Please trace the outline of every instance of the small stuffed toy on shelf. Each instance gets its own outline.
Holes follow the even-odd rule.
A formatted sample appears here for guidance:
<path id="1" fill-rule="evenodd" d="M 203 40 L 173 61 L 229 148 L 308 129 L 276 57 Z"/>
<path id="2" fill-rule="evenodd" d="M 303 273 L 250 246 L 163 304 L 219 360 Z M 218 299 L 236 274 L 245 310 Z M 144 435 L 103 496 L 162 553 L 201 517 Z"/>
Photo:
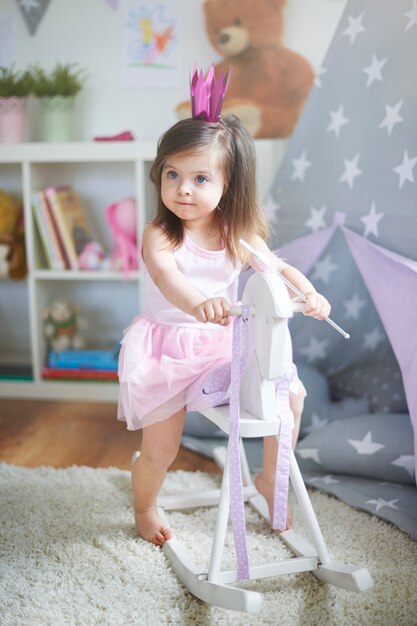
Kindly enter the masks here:
<path id="1" fill-rule="evenodd" d="M 27 273 L 24 236 L 23 209 L 16 200 L 4 191 L 0 189 L 0 276 L 6 276 L 15 280 L 23 279 Z"/>
<path id="2" fill-rule="evenodd" d="M 79 315 L 77 306 L 64 300 L 56 300 L 47 307 L 43 314 L 44 325 L 43 326 L 44 335 L 47 341 L 49 348 L 58 351 L 70 349 L 83 349 L 85 346 L 85 340 L 79 331 L 85 324 L 85 322 Z"/>
<path id="3" fill-rule="evenodd" d="M 107 207 L 106 212 L 106 219 L 111 232 L 113 243 L 113 247 L 111 255 L 111 262 L 113 269 L 120 270 L 127 276 L 130 271 L 138 270 L 137 222 L 136 217 L 137 213 L 136 202 L 134 198 L 128 197 L 118 202 L 116 202 Z"/>

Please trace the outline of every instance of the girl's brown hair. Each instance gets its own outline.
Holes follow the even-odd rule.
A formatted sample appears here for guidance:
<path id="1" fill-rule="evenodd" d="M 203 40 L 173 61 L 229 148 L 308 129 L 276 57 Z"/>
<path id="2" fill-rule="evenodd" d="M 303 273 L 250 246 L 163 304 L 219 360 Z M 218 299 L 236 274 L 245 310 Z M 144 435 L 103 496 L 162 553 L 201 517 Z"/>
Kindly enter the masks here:
<path id="1" fill-rule="evenodd" d="M 215 213 L 213 226 L 219 228 L 227 251 L 234 261 L 241 256 L 238 243 L 240 238 L 249 239 L 257 234 L 266 240 L 269 233 L 268 221 L 256 198 L 256 160 L 254 144 L 252 139 L 242 122 L 235 115 L 227 115 L 220 118 L 219 122 L 213 123 L 198 119 L 190 118 L 178 122 L 165 132 L 158 142 L 157 155 L 150 170 L 150 179 L 154 183 L 158 196 L 156 216 L 152 223 L 162 226 L 173 244 L 179 245 L 183 242 L 184 232 L 182 221 L 164 206 L 161 197 L 161 176 L 163 168 L 168 158 L 178 154 L 195 153 L 214 148 L 219 149 L 225 180 L 225 188 Z"/>

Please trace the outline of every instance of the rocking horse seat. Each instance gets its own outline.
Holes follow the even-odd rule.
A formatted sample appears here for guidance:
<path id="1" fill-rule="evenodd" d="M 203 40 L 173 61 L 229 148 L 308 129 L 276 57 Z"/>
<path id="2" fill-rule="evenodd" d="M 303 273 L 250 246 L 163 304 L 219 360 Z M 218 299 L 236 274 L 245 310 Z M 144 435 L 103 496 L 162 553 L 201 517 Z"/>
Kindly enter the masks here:
<path id="1" fill-rule="evenodd" d="M 280 430 L 280 420 L 276 417 L 266 420 L 256 417 L 245 409 L 241 409 L 240 413 L 239 428 L 239 433 L 242 438 L 253 438 L 278 435 Z M 225 434 L 230 434 L 230 409 L 229 405 L 222 405 L 222 406 L 204 409 L 201 413 L 220 428 Z"/>

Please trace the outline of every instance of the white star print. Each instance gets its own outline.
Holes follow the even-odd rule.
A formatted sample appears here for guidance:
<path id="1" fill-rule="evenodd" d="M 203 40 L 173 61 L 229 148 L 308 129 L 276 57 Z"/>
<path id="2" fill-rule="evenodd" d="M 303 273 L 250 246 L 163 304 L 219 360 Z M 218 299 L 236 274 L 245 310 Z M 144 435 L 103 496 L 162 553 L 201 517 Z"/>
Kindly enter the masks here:
<path id="1" fill-rule="evenodd" d="M 333 264 L 330 255 L 328 255 L 316 263 L 314 267 L 314 273 L 311 277 L 315 280 L 321 280 L 327 284 L 329 282 L 330 274 L 334 271 L 338 269 L 338 265 Z"/>
<path id="2" fill-rule="evenodd" d="M 388 482 L 384 481 L 386 482 L 381 482 L 380 481 L 379 486 L 383 487 L 384 486 L 389 486 L 390 488 L 394 487 L 397 489 L 402 489 L 402 485 L 398 483 Z"/>
<path id="3" fill-rule="evenodd" d="M 315 461 L 316 463 L 321 464 L 321 460 L 319 456 L 319 450 L 317 449 L 309 448 L 311 449 L 304 448 L 306 449 L 297 449 L 297 453 L 299 454 L 301 458 L 306 459 L 311 459 Z"/>
<path id="4" fill-rule="evenodd" d="M 385 106 L 386 113 L 385 117 L 378 128 L 387 128 L 388 135 L 391 135 L 394 125 L 404 120 L 399 114 L 399 111 L 403 103 L 403 99 L 396 104 L 396 105 L 392 107 L 388 105 Z"/>
<path id="5" fill-rule="evenodd" d="M 363 440 L 357 440 L 349 439 L 347 440 L 350 445 L 356 449 L 357 454 L 366 455 L 371 455 L 375 453 L 379 450 L 385 447 L 385 445 L 372 442 L 372 435 L 371 431 L 368 431 Z"/>
<path id="6" fill-rule="evenodd" d="M 346 182 L 352 190 L 354 182 L 355 177 L 362 174 L 362 172 L 357 166 L 360 157 L 360 153 L 357 153 L 351 161 L 344 158 L 345 170 L 338 182 Z"/>
<path id="7" fill-rule="evenodd" d="M 306 159 L 306 152 L 304 149 L 302 153 L 298 159 L 293 159 L 292 162 L 294 166 L 294 171 L 291 177 L 291 180 L 299 180 L 302 182 L 304 181 L 305 171 L 311 166 L 311 162 Z"/>
<path id="8" fill-rule="evenodd" d="M 408 12 L 404 13 L 404 16 L 408 18 L 409 21 L 406 26 L 404 30 L 404 32 L 405 32 L 414 25 L 417 25 L 417 7 L 416 0 L 413 0 L 413 4 L 412 9 Z"/>
<path id="9" fill-rule="evenodd" d="M 327 68 L 323 67 L 320 67 L 318 70 L 314 80 L 314 84 L 318 87 L 322 87 L 321 80 L 320 76 L 326 73 L 327 73 Z"/>
<path id="10" fill-rule="evenodd" d="M 366 503 L 373 504 L 376 506 L 376 512 L 378 512 L 381 508 L 386 507 L 392 508 L 398 510 L 399 510 L 395 503 L 399 502 L 399 499 L 395 499 L 390 501 L 387 501 L 382 498 L 377 498 L 379 499 L 374 499 L 366 501 Z"/>
<path id="11" fill-rule="evenodd" d="M 386 57 L 379 62 L 375 54 L 373 54 L 371 64 L 363 70 L 368 76 L 366 87 L 369 87 L 375 80 L 382 81 L 382 74 L 381 70 L 385 65 L 387 61 Z"/>
<path id="12" fill-rule="evenodd" d="M 399 188 L 400 190 L 405 181 L 408 181 L 414 183 L 414 176 L 412 171 L 414 167 L 417 162 L 417 157 L 410 158 L 405 150 L 402 164 L 393 169 L 399 176 Z"/>
<path id="13" fill-rule="evenodd" d="M 274 213 L 280 209 L 280 204 L 276 202 L 272 196 L 273 195 L 269 195 L 264 203 L 264 207 L 266 214 L 270 216 L 274 215 Z"/>
<path id="14" fill-rule="evenodd" d="M 310 337 L 310 342 L 308 346 L 300 349 L 300 352 L 306 356 L 308 362 L 310 363 L 316 359 L 320 359 L 325 358 L 327 353 L 325 349 L 329 341 L 326 340 L 318 341 L 314 335 Z"/>
<path id="15" fill-rule="evenodd" d="M 327 485 L 340 483 L 340 481 L 338 480 L 333 478 L 332 475 L 327 475 L 323 476 L 312 477 L 310 482 L 321 481 L 325 484 Z"/>
<path id="16" fill-rule="evenodd" d="M 39 1 L 37 0 L 19 0 L 19 2 L 20 6 L 24 9 L 26 13 L 29 13 L 32 8 L 38 8 L 39 6 Z"/>
<path id="17" fill-rule="evenodd" d="M 350 44 L 353 44 L 358 34 L 366 31 L 365 27 L 361 23 L 364 15 L 363 11 L 356 19 L 348 15 L 349 25 L 341 34 L 349 36 Z"/>
<path id="18" fill-rule="evenodd" d="M 340 129 L 350 121 L 344 116 L 343 111 L 343 104 L 340 105 L 337 111 L 329 111 L 330 116 L 332 120 L 326 129 L 327 133 L 333 131 L 338 139 L 340 135 Z"/>
<path id="19" fill-rule="evenodd" d="M 360 312 L 363 307 L 366 306 L 366 301 L 361 299 L 356 292 L 353 297 L 349 300 L 344 301 L 343 304 L 346 308 L 345 317 L 350 318 L 357 320 L 359 317 Z"/>
<path id="20" fill-rule="evenodd" d="M 412 476 L 414 475 L 415 468 L 414 457 L 413 455 L 402 455 L 393 461 L 391 464 L 403 468 Z"/>
<path id="21" fill-rule="evenodd" d="M 364 236 L 366 237 L 370 234 L 372 234 L 376 237 L 378 237 L 378 224 L 384 215 L 384 213 L 376 213 L 374 201 L 371 206 L 369 214 L 362 217 L 360 219 L 365 225 Z"/>
<path id="22" fill-rule="evenodd" d="M 329 420 L 325 419 L 322 419 L 315 413 L 312 414 L 311 425 L 303 429 L 307 432 L 312 432 L 320 429 L 327 425 Z"/>
<path id="23" fill-rule="evenodd" d="M 310 228 L 314 232 L 315 232 L 322 228 L 326 228 L 326 224 L 324 220 L 324 214 L 327 208 L 324 204 L 320 209 L 316 209 L 313 207 L 310 208 L 310 217 L 305 223 L 306 226 Z"/>
<path id="24" fill-rule="evenodd" d="M 362 348 L 364 349 L 368 348 L 374 350 L 380 342 L 384 340 L 384 334 L 380 331 L 378 327 L 376 327 L 370 332 L 365 334 L 363 340 L 363 344 Z"/>

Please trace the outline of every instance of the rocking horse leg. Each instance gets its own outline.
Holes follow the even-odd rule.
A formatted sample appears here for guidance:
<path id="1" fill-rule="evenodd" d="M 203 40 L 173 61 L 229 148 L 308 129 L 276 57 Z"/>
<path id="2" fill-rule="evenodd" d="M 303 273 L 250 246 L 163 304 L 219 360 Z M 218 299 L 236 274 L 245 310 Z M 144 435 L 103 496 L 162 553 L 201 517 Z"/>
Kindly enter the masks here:
<path id="1" fill-rule="evenodd" d="M 242 437 L 240 439 L 240 457 L 242 477 L 242 481 L 244 486 L 252 486 L 253 483 L 248 462 L 244 445 Z"/>
<path id="2" fill-rule="evenodd" d="M 318 554 L 321 564 L 327 563 L 330 559 L 328 551 L 316 516 L 313 508 L 306 488 L 293 451 L 291 451 L 290 460 L 290 473 L 291 483 L 303 513 L 305 521 L 307 525 Z"/>
<path id="3" fill-rule="evenodd" d="M 373 586 L 373 579 L 366 568 L 337 561 L 330 557 L 300 471 L 294 453 L 291 452 L 290 469 L 291 481 L 306 522 L 310 531 L 319 559 L 318 568 L 311 572 L 320 580 L 346 590 L 358 592 L 366 590 Z M 297 556 L 312 556 L 316 553 L 314 547 L 306 540 L 291 529 L 280 534 L 283 541 Z"/>

